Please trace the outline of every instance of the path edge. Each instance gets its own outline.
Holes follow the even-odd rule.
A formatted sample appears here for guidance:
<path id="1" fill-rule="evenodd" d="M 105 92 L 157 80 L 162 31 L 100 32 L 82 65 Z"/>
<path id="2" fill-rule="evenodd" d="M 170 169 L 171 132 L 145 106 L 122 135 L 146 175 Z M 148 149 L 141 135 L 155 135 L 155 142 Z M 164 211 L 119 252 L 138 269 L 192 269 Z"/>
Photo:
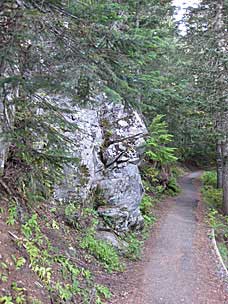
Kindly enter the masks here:
<path id="1" fill-rule="evenodd" d="M 211 233 L 212 238 L 211 238 L 214 249 L 220 264 L 221 264 L 222 269 L 223 269 L 226 276 L 228 279 L 228 271 L 226 267 L 222 257 L 219 251 L 215 237 L 215 232 L 214 228 L 212 228 Z"/>

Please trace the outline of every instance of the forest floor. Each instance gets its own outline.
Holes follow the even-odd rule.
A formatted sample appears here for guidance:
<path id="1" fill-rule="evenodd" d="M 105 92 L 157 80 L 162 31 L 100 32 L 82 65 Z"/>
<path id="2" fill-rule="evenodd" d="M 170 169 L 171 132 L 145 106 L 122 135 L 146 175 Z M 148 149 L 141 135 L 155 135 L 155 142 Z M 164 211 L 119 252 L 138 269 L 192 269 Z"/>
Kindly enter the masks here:
<path id="1" fill-rule="evenodd" d="M 114 285 L 115 294 L 110 303 L 127 304 L 179 304 L 183 303 L 190 304 L 228 304 L 227 283 L 221 278 L 219 268 L 218 260 L 214 253 L 209 235 L 209 229 L 205 219 L 205 212 L 201 200 L 199 179 L 201 172 L 199 171 L 185 175 L 181 180 L 180 184 L 182 191 L 178 197 L 168 199 L 164 202 L 159 204 L 156 213 L 158 220 L 153 229 L 150 237 L 145 244 L 144 252 L 142 258 L 139 262 L 133 262 L 128 265 L 128 270 L 122 274 L 117 274 L 113 283 Z"/>

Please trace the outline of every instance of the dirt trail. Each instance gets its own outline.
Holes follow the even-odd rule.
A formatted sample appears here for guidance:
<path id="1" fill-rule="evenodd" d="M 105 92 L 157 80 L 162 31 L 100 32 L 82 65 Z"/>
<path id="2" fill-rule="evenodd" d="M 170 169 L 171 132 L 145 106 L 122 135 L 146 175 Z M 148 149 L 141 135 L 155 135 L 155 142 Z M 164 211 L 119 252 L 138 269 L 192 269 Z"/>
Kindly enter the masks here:
<path id="1" fill-rule="evenodd" d="M 181 181 L 182 192 L 177 198 L 168 200 L 168 207 L 163 213 L 157 226 L 146 246 L 144 258 L 129 275 L 129 279 L 132 283 L 131 290 L 125 299 L 119 300 L 114 303 L 138 304 L 228 304 L 228 297 L 223 284 L 216 273 L 216 265 L 215 261 L 207 234 L 207 228 L 203 220 L 202 210 L 198 204 L 200 196 L 199 183 L 196 182 L 201 173 L 195 172 L 184 176 Z"/>

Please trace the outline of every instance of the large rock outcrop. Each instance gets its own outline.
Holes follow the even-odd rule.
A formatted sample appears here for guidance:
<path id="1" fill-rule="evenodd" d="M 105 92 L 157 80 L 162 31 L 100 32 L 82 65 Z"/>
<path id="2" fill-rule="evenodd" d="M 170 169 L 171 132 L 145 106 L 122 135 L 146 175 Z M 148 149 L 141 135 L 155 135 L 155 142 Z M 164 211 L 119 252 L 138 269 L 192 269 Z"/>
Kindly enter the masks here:
<path id="1" fill-rule="evenodd" d="M 139 228 L 142 224 L 143 220 L 139 210 L 139 206 L 143 193 L 143 188 L 138 167 L 142 151 L 143 137 L 147 132 L 146 128 L 141 118 L 137 112 L 130 108 L 126 108 L 120 104 L 109 103 L 105 98 L 104 95 L 100 95 L 88 106 L 80 108 L 77 106 L 71 108 L 71 114 L 65 115 L 68 121 L 76 125 L 76 131 L 71 131 L 63 133 L 70 139 L 71 146 L 74 156 L 79 158 L 79 163 L 73 166 L 65 166 L 65 177 L 61 184 L 56 187 L 55 195 L 55 199 L 63 201 L 84 204 L 88 201 L 92 201 L 99 214 L 103 219 L 100 229 L 107 230 L 111 228 L 119 232 L 125 231 L 131 228 Z M 57 96 L 53 98 L 54 102 L 69 107 L 71 103 L 69 100 Z"/>

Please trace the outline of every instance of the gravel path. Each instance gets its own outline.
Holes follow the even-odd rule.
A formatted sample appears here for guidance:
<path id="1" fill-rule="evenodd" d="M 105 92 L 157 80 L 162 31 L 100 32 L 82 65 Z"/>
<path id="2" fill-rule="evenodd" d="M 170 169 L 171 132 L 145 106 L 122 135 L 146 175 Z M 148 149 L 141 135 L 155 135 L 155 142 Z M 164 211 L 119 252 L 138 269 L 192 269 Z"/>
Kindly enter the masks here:
<path id="1" fill-rule="evenodd" d="M 207 235 L 208 229 L 204 222 L 202 210 L 200 206 L 200 194 L 198 178 L 202 172 L 194 172 L 183 177 L 181 181 L 182 192 L 177 198 L 168 200 L 169 207 L 163 213 L 157 226 L 153 232 L 151 238 L 146 245 L 143 261 L 136 265 L 135 270 L 130 272 L 128 277 L 131 285 L 131 291 L 127 293 L 125 299 L 120 299 L 112 303 L 139 304 L 228 304 L 228 295 L 225 290 L 224 284 L 219 276 L 215 257 L 210 246 L 210 242 Z"/>
<path id="2" fill-rule="evenodd" d="M 142 282 L 150 287 L 146 290 L 143 303 L 167 303 L 194 303 L 192 300 L 194 292 L 197 287 L 197 276 L 196 269 L 193 246 L 194 238 L 196 231 L 196 221 L 194 213 L 197 203 L 197 197 L 195 193 L 195 188 L 191 181 L 191 177 L 183 181 L 184 192 L 176 199 L 176 202 L 165 219 L 160 231 L 160 235 L 157 239 L 156 246 L 152 250 L 152 254 L 147 266 L 145 269 L 145 275 Z"/>

